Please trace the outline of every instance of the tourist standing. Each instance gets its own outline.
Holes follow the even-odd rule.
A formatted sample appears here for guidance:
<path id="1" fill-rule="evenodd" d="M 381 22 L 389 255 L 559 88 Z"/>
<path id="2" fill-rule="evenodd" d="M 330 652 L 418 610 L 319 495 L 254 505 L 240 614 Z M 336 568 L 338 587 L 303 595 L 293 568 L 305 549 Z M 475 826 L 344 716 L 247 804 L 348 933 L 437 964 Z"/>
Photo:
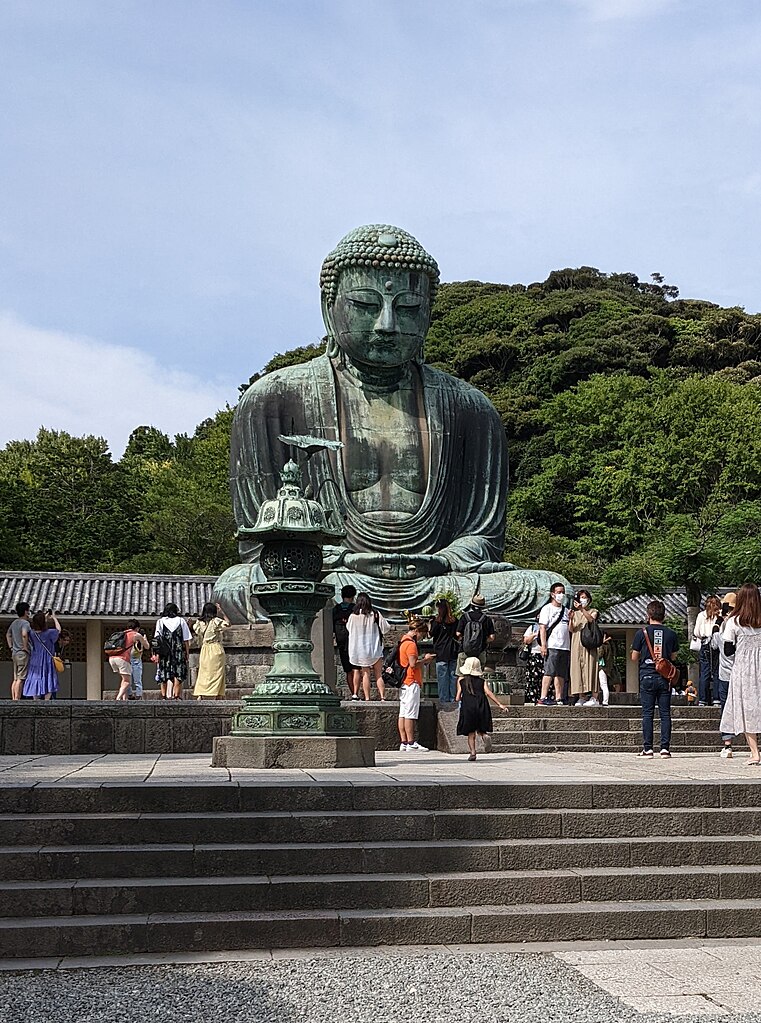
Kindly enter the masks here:
<path id="1" fill-rule="evenodd" d="M 360 593 L 356 599 L 354 609 L 347 622 L 347 630 L 349 635 L 348 650 L 350 663 L 357 666 L 361 677 L 364 699 L 369 702 L 371 698 L 370 673 L 372 668 L 381 702 L 385 700 L 385 687 L 381 676 L 383 648 L 383 639 L 388 632 L 390 627 L 385 618 L 377 611 L 373 609 L 371 599 L 367 593 Z"/>
<path id="2" fill-rule="evenodd" d="M 351 700 L 359 701 L 360 672 L 357 666 L 352 663 L 349 657 L 349 635 L 347 625 L 350 616 L 353 612 L 355 606 L 354 602 L 357 592 L 353 584 L 342 587 L 341 594 L 341 602 L 334 605 L 332 612 L 333 632 L 337 649 L 344 673 Z"/>
<path id="3" fill-rule="evenodd" d="M 653 600 L 647 605 L 648 625 L 636 634 L 632 646 L 631 659 L 639 664 L 639 689 L 642 712 L 643 746 L 640 757 L 653 757 L 653 730 L 654 710 L 657 703 L 659 711 L 660 731 L 660 755 L 665 758 L 670 757 L 671 716 L 671 683 L 655 669 L 660 660 L 673 662 L 679 643 L 677 634 L 663 624 L 665 616 L 665 606 L 661 600 Z"/>
<path id="4" fill-rule="evenodd" d="M 143 700 L 143 654 L 150 649 L 150 644 L 142 627 L 137 619 L 131 619 L 128 623 L 128 628 L 135 631 L 138 635 L 130 650 L 130 669 L 131 679 L 128 699 Z"/>
<path id="5" fill-rule="evenodd" d="M 603 645 L 597 650 L 599 671 L 598 677 L 602 706 L 609 706 L 609 695 L 611 687 L 617 692 L 620 685 L 620 676 L 616 662 L 616 649 L 614 641 L 609 633 L 603 633 Z"/>
<path id="6" fill-rule="evenodd" d="M 23 696 L 38 699 L 50 700 L 59 689 L 58 674 L 55 664 L 55 646 L 61 631 L 60 623 L 52 611 L 48 612 L 53 622 L 52 628 L 47 627 L 46 612 L 38 611 L 31 617 L 29 637 L 30 643 L 30 655 L 27 674 L 23 689 Z"/>
<path id="7" fill-rule="evenodd" d="M 714 706 L 720 706 L 720 700 L 718 694 L 718 651 L 711 642 L 714 629 L 717 624 L 721 609 L 721 600 L 713 594 L 706 599 L 704 609 L 698 613 L 693 634 L 693 638 L 700 641 L 699 661 L 698 706 L 708 706 L 713 701 Z"/>
<path id="8" fill-rule="evenodd" d="M 436 668 L 439 704 L 451 704 L 455 699 L 457 684 L 457 657 L 458 651 L 457 634 L 457 623 L 448 600 L 441 598 L 436 603 L 437 613 L 430 630 L 436 661 Z"/>
<path id="9" fill-rule="evenodd" d="M 427 748 L 419 744 L 415 738 L 415 723 L 418 719 L 422 687 L 422 674 L 421 663 L 432 660 L 437 656 L 433 653 L 425 654 L 421 659 L 418 648 L 418 642 L 426 638 L 428 634 L 428 626 L 424 619 L 415 616 L 410 619 L 408 629 L 401 639 L 398 656 L 400 665 L 407 670 L 400 688 L 398 729 L 400 737 L 400 752 L 428 752 Z"/>
<path id="10" fill-rule="evenodd" d="M 200 618 L 194 622 L 193 629 L 200 644 L 198 671 L 193 694 L 199 701 L 204 698 L 222 699 L 225 693 L 225 679 L 226 661 L 224 648 L 221 639 L 224 630 L 231 624 L 217 603 L 207 602 L 203 607 Z"/>
<path id="11" fill-rule="evenodd" d="M 9 627 L 6 634 L 6 642 L 11 651 L 12 659 L 13 677 L 11 687 L 11 698 L 15 701 L 20 700 L 28 671 L 30 656 L 30 644 L 29 635 L 31 628 L 29 613 L 31 608 L 27 602 L 18 602 L 15 608 L 16 618 Z"/>
<path id="12" fill-rule="evenodd" d="M 533 624 L 527 627 L 524 633 L 522 641 L 526 648 L 524 664 L 525 675 L 524 682 L 526 703 L 537 704 L 541 697 L 541 686 L 543 674 L 543 659 L 541 654 L 540 631 L 537 613 Z"/>
<path id="13" fill-rule="evenodd" d="M 480 594 L 476 594 L 472 599 L 470 607 L 461 617 L 457 625 L 456 636 L 461 648 L 457 658 L 457 673 L 459 674 L 465 659 L 470 656 L 477 656 L 483 668 L 486 664 L 487 647 L 496 637 L 493 621 L 485 612 L 485 598 Z"/>
<path id="14" fill-rule="evenodd" d="M 758 766 L 761 761 L 757 734 L 761 731 L 761 597 L 756 583 L 746 583 L 738 590 L 734 613 L 727 621 L 723 639 L 725 653 L 734 658 L 727 700 L 720 720 L 720 729 L 723 734 L 738 735 L 744 732 L 750 751 L 748 766 Z"/>
<path id="15" fill-rule="evenodd" d="M 111 648 L 107 644 L 107 651 L 109 664 L 114 674 L 118 675 L 120 683 L 116 698 L 117 701 L 127 701 L 133 678 L 132 660 L 135 646 L 139 649 L 141 658 L 143 649 L 148 649 L 149 645 L 147 639 L 139 633 L 139 623 L 134 619 L 128 622 L 127 628 L 124 632 L 123 645 L 120 649 Z"/>
<path id="16" fill-rule="evenodd" d="M 569 613 L 565 605 L 565 589 L 564 584 L 557 582 L 552 584 L 550 592 L 550 601 L 541 608 L 539 614 L 540 648 L 544 663 L 540 704 L 550 707 L 554 703 L 549 697 L 549 685 L 554 685 L 555 697 L 558 705 L 563 705 L 565 696 L 565 685 L 570 675 L 570 654 Z"/>
<path id="17" fill-rule="evenodd" d="M 577 698 L 576 702 L 580 705 L 589 706 L 599 706 L 596 696 L 599 686 L 598 648 L 589 649 L 581 641 L 582 631 L 587 624 L 597 621 L 599 612 L 591 607 L 592 599 L 589 590 L 581 589 L 577 593 L 573 603 L 573 608 L 569 615 L 568 628 L 570 639 L 570 696 Z"/>
<path id="18" fill-rule="evenodd" d="M 737 596 L 733 591 L 724 595 L 721 607 L 721 614 L 714 628 L 711 640 L 712 648 L 718 652 L 717 691 L 722 713 L 726 704 L 735 657 L 734 653 L 728 655 L 725 649 L 725 637 L 727 625 L 735 611 Z M 730 733 L 722 733 L 723 746 L 720 754 L 722 758 L 728 759 L 733 757 L 733 751 L 732 744 L 734 735 Z"/>
<path id="19" fill-rule="evenodd" d="M 456 733 L 467 737 L 470 754 L 467 760 L 476 761 L 476 736 L 488 734 L 494 731 L 489 701 L 504 710 L 504 706 L 498 699 L 483 678 L 484 670 L 477 657 L 469 657 L 463 662 L 457 688 L 456 698 L 460 703 L 460 713 Z"/>
<path id="20" fill-rule="evenodd" d="M 152 647 L 158 658 L 158 666 L 155 679 L 160 683 L 162 698 L 181 699 L 183 683 L 187 680 L 191 634 L 187 621 L 180 614 L 178 606 L 171 601 L 166 606 L 162 615 L 156 623 Z"/>

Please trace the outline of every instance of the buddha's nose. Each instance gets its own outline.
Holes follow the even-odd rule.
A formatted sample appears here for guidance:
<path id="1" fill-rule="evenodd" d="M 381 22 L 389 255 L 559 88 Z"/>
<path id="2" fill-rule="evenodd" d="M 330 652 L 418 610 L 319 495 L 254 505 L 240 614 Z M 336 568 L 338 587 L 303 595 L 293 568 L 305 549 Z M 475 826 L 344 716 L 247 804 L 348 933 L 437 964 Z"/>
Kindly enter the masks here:
<path id="1" fill-rule="evenodd" d="M 379 317 L 375 325 L 376 332 L 385 333 L 393 333 L 396 329 L 395 314 L 392 300 L 387 296 L 383 301 Z"/>

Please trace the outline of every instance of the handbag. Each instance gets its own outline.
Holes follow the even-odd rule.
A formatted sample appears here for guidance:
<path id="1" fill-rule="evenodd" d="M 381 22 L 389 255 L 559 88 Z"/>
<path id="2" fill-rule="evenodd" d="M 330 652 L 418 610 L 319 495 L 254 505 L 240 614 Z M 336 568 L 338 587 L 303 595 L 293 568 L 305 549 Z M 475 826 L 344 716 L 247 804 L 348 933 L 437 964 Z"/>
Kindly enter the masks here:
<path id="1" fill-rule="evenodd" d="M 702 647 L 702 640 L 694 636 L 690 641 L 689 645 L 689 649 L 694 652 L 699 652 Z"/>
<path id="2" fill-rule="evenodd" d="M 673 662 L 665 658 L 661 657 L 656 659 L 651 641 L 646 628 L 643 631 L 650 654 L 654 664 L 655 671 L 672 686 L 679 677 L 679 670 Z"/>
<path id="3" fill-rule="evenodd" d="M 38 641 L 47 654 L 52 659 L 53 665 L 57 673 L 62 673 L 65 669 L 65 665 L 63 659 L 56 654 L 51 652 L 39 638 Z"/>
<path id="4" fill-rule="evenodd" d="M 596 620 L 586 622 L 581 631 L 580 640 L 581 644 L 587 649 L 592 650 L 598 649 L 603 643 L 603 634 Z"/>

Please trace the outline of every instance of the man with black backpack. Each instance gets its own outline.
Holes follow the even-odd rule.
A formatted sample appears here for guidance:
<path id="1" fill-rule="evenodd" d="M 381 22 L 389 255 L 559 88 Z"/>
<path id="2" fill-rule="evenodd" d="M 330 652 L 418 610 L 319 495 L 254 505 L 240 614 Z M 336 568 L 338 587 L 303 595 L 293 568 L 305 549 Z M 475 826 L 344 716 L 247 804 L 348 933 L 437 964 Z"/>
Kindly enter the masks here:
<path id="1" fill-rule="evenodd" d="M 353 701 L 359 701 L 360 672 L 358 668 L 351 663 L 348 652 L 349 638 L 347 622 L 355 607 L 354 601 L 357 591 L 355 587 L 351 585 L 342 587 L 341 594 L 342 601 L 333 607 L 333 630 L 336 646 L 346 678 L 346 683 Z"/>
<path id="2" fill-rule="evenodd" d="M 478 656 L 482 667 L 485 667 L 487 646 L 497 637 L 492 619 L 485 614 L 485 598 L 477 593 L 473 598 L 469 609 L 461 617 L 457 625 L 456 638 L 460 643 L 461 649 L 458 655 L 457 668 L 458 676 L 464 661 L 469 657 Z"/>

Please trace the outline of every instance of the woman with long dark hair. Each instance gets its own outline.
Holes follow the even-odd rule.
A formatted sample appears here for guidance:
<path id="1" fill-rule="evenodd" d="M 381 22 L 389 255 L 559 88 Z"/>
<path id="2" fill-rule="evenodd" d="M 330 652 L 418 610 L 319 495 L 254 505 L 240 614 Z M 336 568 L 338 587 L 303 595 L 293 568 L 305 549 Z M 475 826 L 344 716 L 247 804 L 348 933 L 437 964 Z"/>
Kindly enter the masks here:
<path id="1" fill-rule="evenodd" d="M 225 671 L 226 665 L 225 652 L 221 640 L 223 631 L 231 624 L 217 603 L 207 602 L 203 607 L 200 617 L 193 623 L 193 629 L 200 644 L 198 671 L 193 693 L 197 700 L 204 698 L 222 699 L 225 692 Z"/>
<path id="2" fill-rule="evenodd" d="M 367 593 L 359 593 L 356 598 L 353 612 L 349 615 L 346 625 L 349 636 L 348 647 L 349 661 L 358 668 L 361 676 L 364 699 L 369 702 L 371 698 L 370 679 L 370 671 L 373 670 L 380 699 L 385 701 L 385 687 L 381 676 L 383 648 L 383 638 L 389 630 L 389 624 L 379 612 L 373 609 L 371 598 Z"/>
<path id="3" fill-rule="evenodd" d="M 745 583 L 738 591 L 734 611 L 728 619 L 723 635 L 724 649 L 727 656 L 735 655 L 727 699 L 720 722 L 720 731 L 725 734 L 745 734 L 750 751 L 748 766 L 758 766 L 761 762 L 759 753 L 758 734 L 761 730 L 761 597 L 756 583 Z"/>
<path id="4" fill-rule="evenodd" d="M 456 639 L 457 621 L 452 612 L 448 599 L 442 598 L 436 601 L 437 614 L 431 626 L 430 633 L 436 659 L 436 669 L 439 704 L 449 704 L 454 701 L 457 683 L 456 678 L 457 655 L 459 647 Z"/>
<path id="5" fill-rule="evenodd" d="M 181 698 L 183 684 L 188 678 L 188 662 L 191 634 L 187 621 L 180 614 L 178 606 L 171 601 L 166 606 L 156 625 L 152 647 L 158 656 L 158 667 L 155 680 L 160 683 L 162 698 Z"/>

